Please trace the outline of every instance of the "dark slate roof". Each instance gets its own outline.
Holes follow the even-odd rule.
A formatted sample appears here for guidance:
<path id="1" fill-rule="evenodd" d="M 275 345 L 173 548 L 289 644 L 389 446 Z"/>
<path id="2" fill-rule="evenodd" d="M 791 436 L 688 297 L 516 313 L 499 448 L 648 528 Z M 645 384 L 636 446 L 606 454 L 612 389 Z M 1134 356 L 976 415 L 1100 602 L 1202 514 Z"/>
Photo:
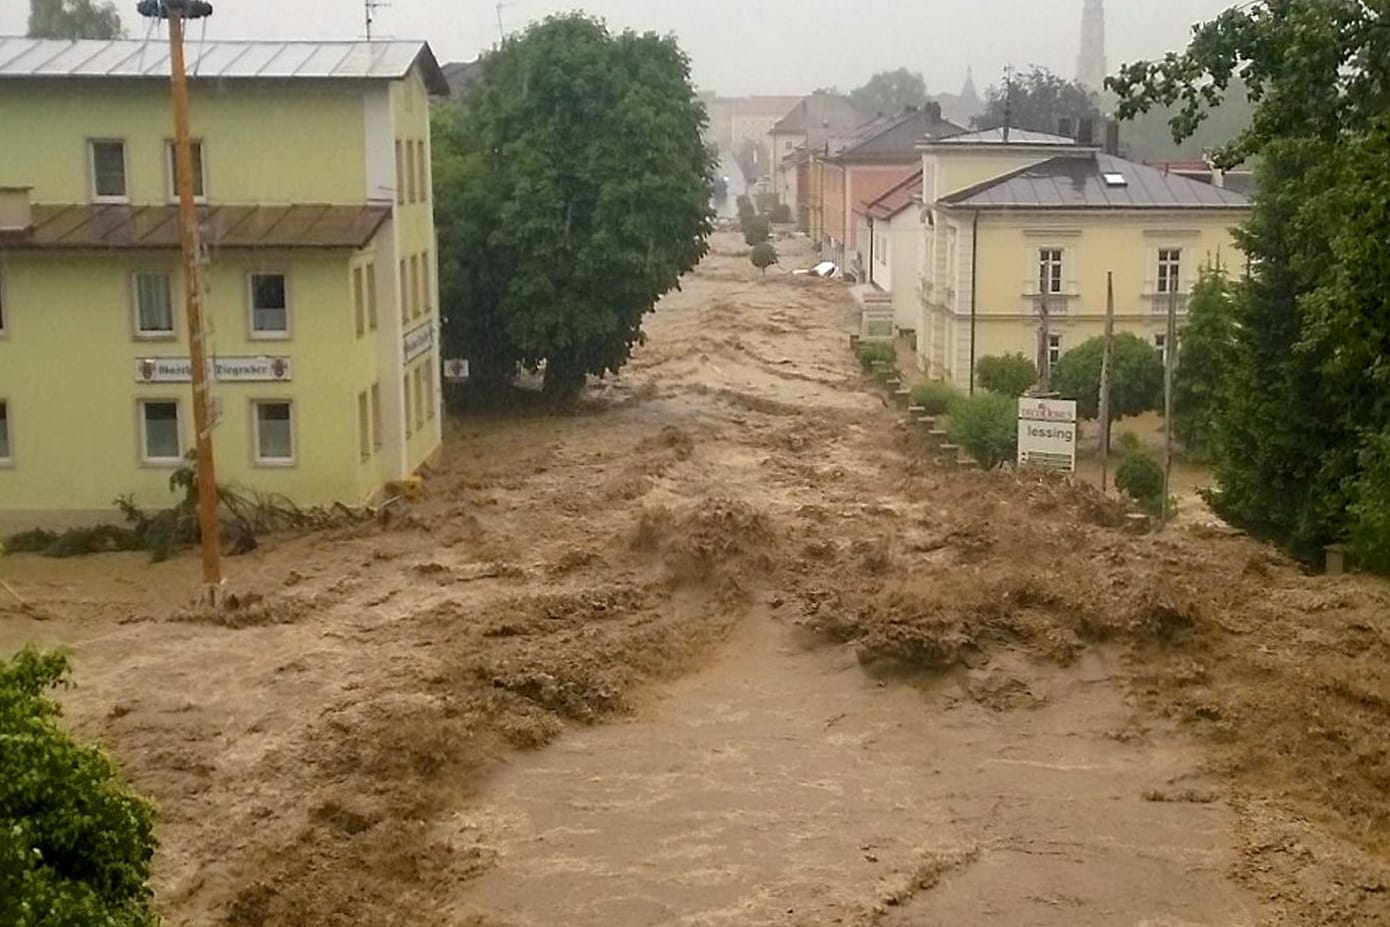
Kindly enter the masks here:
<path id="1" fill-rule="evenodd" d="M 1007 145 L 1076 146 L 1075 140 L 1064 136 L 1016 128 L 1010 128 Z M 1005 144 L 1002 127 L 978 131 L 961 131 L 955 134 L 929 141 L 934 144 L 988 144 L 992 145 Z"/>
<path id="2" fill-rule="evenodd" d="M 450 96 L 456 99 L 462 99 L 481 78 L 482 70 L 482 57 L 472 61 L 444 63 L 441 67 L 442 74 L 450 89 Z"/>
<path id="3" fill-rule="evenodd" d="M 941 118 L 939 106 L 931 105 L 924 109 L 908 111 L 894 117 L 883 117 L 861 127 L 844 139 L 838 147 L 832 145 L 831 155 L 846 159 L 917 159 L 917 142 L 925 138 L 932 139 L 955 135 L 963 131 L 962 127 Z"/>
<path id="4" fill-rule="evenodd" d="M 971 208 L 1104 209 L 1246 209 L 1250 200 L 1236 192 L 1095 151 L 1086 151 L 1073 155 L 1058 156 L 961 190 L 942 198 L 944 204 Z M 1108 184 L 1105 175 L 1117 175 L 1125 180 L 1123 184 Z"/>
<path id="5" fill-rule="evenodd" d="M 859 111 L 847 97 L 838 94 L 818 92 L 802 99 L 771 129 L 769 134 L 804 134 L 815 129 L 849 130 L 867 123 L 872 117 Z"/>
<path id="6" fill-rule="evenodd" d="M 359 248 L 367 245 L 391 213 L 390 207 L 371 205 L 299 205 L 279 206 L 208 206 L 198 209 L 203 241 L 212 247 L 239 248 Z M 132 249 L 168 249 L 180 247 L 178 206 L 156 206 L 35 204 L 32 209 L 32 227 L 24 232 L 8 233 L 0 240 L 0 246 L 21 248 Z"/>
<path id="7" fill-rule="evenodd" d="M 878 219 L 891 219 L 910 207 L 914 203 L 916 195 L 922 194 L 923 170 L 919 169 L 905 177 L 897 184 L 875 200 L 866 204 L 868 215 Z"/>

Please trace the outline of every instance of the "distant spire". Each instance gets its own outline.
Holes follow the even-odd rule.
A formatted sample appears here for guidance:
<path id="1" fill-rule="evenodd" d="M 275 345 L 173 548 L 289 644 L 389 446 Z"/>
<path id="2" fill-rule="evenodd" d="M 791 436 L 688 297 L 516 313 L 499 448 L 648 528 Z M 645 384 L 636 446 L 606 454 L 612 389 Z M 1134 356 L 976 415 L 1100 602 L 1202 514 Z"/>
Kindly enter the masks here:
<path id="1" fill-rule="evenodd" d="M 1077 68 L 1077 80 L 1090 90 L 1097 91 L 1102 90 L 1108 71 L 1106 48 L 1105 13 L 1103 0 L 1085 0 L 1082 17 L 1080 51 Z"/>
<path id="2" fill-rule="evenodd" d="M 973 77 L 973 67 L 968 66 L 965 81 L 960 94 L 962 102 L 967 103 L 978 103 L 980 100 Z"/>

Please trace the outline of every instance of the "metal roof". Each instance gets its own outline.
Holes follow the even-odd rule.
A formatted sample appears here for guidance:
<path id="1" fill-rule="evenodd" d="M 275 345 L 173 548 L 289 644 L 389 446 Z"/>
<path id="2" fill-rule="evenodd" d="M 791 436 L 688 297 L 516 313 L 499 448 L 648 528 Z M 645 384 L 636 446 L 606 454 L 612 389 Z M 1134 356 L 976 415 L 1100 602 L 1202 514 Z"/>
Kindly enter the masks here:
<path id="1" fill-rule="evenodd" d="M 1016 128 L 1011 128 L 1006 143 L 1002 127 L 987 130 L 966 132 L 934 139 L 928 139 L 926 143 L 934 145 L 961 144 L 992 144 L 1059 146 L 1076 146 L 1076 140 L 1064 136 Z"/>
<path id="2" fill-rule="evenodd" d="M 837 132 L 843 132 L 864 124 L 874 118 L 869 114 L 861 113 L 847 97 L 829 92 L 816 92 L 796 102 L 774 126 L 768 134 L 805 134 L 814 130 L 827 129 Z"/>
<path id="3" fill-rule="evenodd" d="M 924 191 L 922 187 L 924 173 L 922 168 L 910 173 L 875 200 L 866 202 L 864 206 L 868 215 L 878 219 L 891 219 L 901 213 L 913 204 L 916 197 Z"/>
<path id="4" fill-rule="evenodd" d="M 1095 151 L 1084 149 L 1076 154 L 1057 156 L 953 193 L 940 199 L 943 204 L 968 208 L 1078 209 L 1247 209 L 1250 200 L 1234 191 Z M 1119 175 L 1123 182 L 1107 181 L 1106 175 Z"/>
<path id="5" fill-rule="evenodd" d="M 428 44 L 416 41 L 355 42 L 189 41 L 186 46 L 186 71 L 192 79 L 332 79 L 393 80 L 403 78 L 419 63 L 426 85 L 433 94 L 448 94 L 448 85 Z M 144 78 L 167 79 L 170 69 L 168 43 L 157 40 L 81 40 L 75 41 L 0 37 L 0 79 L 29 78 L 135 79 Z"/>
<path id="6" fill-rule="evenodd" d="M 369 242 L 392 212 L 388 206 L 299 204 L 283 206 L 211 206 L 199 208 L 199 225 L 203 241 L 210 247 L 241 248 L 361 248 Z M 177 206 L 157 206 L 34 204 L 31 229 L 0 234 L 0 247 L 84 249 L 172 249 L 180 246 Z"/>

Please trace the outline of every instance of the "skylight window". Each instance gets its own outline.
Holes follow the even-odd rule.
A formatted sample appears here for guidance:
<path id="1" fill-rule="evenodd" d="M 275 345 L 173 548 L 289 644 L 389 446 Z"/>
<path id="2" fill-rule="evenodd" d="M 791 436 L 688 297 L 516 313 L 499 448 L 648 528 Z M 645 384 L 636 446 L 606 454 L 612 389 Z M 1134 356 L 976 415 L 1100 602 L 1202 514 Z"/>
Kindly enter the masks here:
<path id="1" fill-rule="evenodd" d="M 1122 173 L 1114 172 L 1105 172 L 1101 175 L 1107 187 L 1124 187 L 1128 186 L 1128 182 L 1126 178 Z"/>

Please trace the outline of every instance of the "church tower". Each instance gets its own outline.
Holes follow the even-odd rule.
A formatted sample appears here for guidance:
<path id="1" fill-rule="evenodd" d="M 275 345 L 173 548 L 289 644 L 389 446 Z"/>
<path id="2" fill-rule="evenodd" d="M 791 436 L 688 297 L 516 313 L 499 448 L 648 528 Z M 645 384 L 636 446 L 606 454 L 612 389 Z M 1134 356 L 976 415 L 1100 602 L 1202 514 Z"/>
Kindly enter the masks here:
<path id="1" fill-rule="evenodd" d="M 1105 34 L 1105 17 L 1103 0 L 1085 0 L 1082 17 L 1080 53 L 1078 59 L 1077 80 L 1091 91 L 1099 91 L 1103 89 L 1104 80 L 1108 73 Z"/>

